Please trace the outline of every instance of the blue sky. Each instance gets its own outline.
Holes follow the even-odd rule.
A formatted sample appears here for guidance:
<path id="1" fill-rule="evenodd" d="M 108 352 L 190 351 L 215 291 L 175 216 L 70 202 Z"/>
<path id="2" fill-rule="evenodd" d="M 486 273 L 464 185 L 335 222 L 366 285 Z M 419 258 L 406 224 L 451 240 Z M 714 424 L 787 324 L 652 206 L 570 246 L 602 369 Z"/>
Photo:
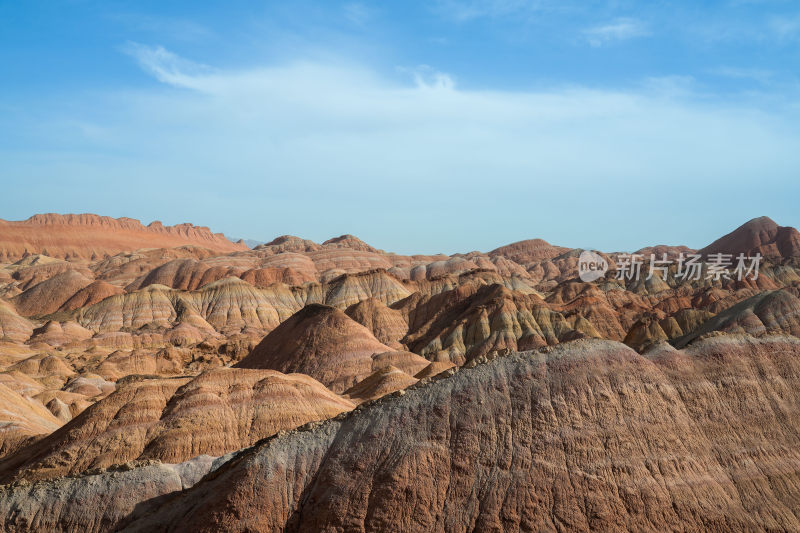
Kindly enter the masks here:
<path id="1" fill-rule="evenodd" d="M 403 254 L 487 250 L 519 239 L 540 237 L 559 245 L 626 251 L 661 242 L 701 247 L 752 217 L 767 215 L 784 225 L 800 226 L 800 5 L 791 1 L 666 2 L 511 0 L 403 2 L 152 2 L 0 0 L 0 219 L 22 219 L 38 212 L 92 212 L 171 224 L 189 221 L 231 235 L 263 240 L 288 233 L 319 240 L 350 232 L 381 248 Z"/>

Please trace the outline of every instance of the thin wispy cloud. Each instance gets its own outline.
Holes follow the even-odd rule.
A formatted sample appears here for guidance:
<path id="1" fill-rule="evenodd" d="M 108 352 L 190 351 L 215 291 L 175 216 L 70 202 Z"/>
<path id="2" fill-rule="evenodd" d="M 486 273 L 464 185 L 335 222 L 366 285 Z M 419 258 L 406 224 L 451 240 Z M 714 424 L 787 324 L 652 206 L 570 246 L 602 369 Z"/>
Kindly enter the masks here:
<path id="1" fill-rule="evenodd" d="M 750 80 L 762 84 L 768 84 L 774 81 L 775 77 L 775 73 L 769 70 L 757 68 L 749 68 L 725 66 L 721 66 L 710 70 L 709 72 L 715 75 L 740 80 Z"/>
<path id="2" fill-rule="evenodd" d="M 393 251 L 465 251 L 540 235 L 566 245 L 634 249 L 659 240 L 655 226 L 624 222 L 626 214 L 642 221 L 663 207 L 671 215 L 663 235 L 697 235 L 696 216 L 724 218 L 732 225 L 765 212 L 786 224 L 796 225 L 800 134 L 797 7 L 790 2 L 579 2 L 575 0 L 438 0 L 402 3 L 343 0 L 339 2 L 222 4 L 187 10 L 163 3 L 137 7 L 142 16 L 112 17 L 95 2 L 74 2 L 40 12 L 27 2 L 10 3 L 0 33 L 7 80 L 0 87 L 0 175 L 9 176 L 3 210 L 25 218 L 33 211 L 80 210 L 202 222 L 234 234 L 264 238 L 290 232 L 323 240 L 335 233 L 353 233 Z M 755 187 L 782 192 L 777 198 L 744 194 Z M 581 224 L 591 224 L 598 241 L 585 243 Z M 719 199 L 714 206 L 686 203 L 688 197 Z M 114 197 L 115 184 L 127 192 Z"/>
<path id="3" fill-rule="evenodd" d="M 184 59 L 160 46 L 151 46 L 130 42 L 122 47 L 122 51 L 134 58 L 143 70 L 154 76 L 158 81 L 179 87 L 198 89 L 203 87 L 202 80 L 212 73 L 212 69 L 207 66 Z"/>
<path id="4" fill-rule="evenodd" d="M 737 45 L 747 44 L 754 48 L 767 46 L 771 47 L 777 45 L 785 46 L 795 44 L 800 38 L 800 12 L 771 12 L 777 3 L 765 4 L 762 11 L 745 15 L 736 16 L 735 13 L 727 13 L 723 16 L 706 20 L 686 19 L 685 23 L 678 29 L 678 34 L 694 40 L 706 46 L 715 46 L 720 44 Z"/>
<path id="5" fill-rule="evenodd" d="M 398 72 L 409 75 L 413 80 L 416 87 L 420 89 L 439 89 L 450 90 L 455 88 L 455 81 L 451 75 L 440 71 L 428 65 L 420 65 L 414 68 L 402 67 L 397 68 Z"/>
<path id="6" fill-rule="evenodd" d="M 767 24 L 770 31 L 781 41 L 793 41 L 800 38 L 800 13 L 777 15 L 769 17 Z"/>
<path id="7" fill-rule="evenodd" d="M 639 20 L 631 18 L 620 18 L 611 22 L 585 29 L 582 33 L 589 44 L 594 47 L 599 47 L 622 41 L 649 36 L 651 33 L 646 24 Z"/>
<path id="8" fill-rule="evenodd" d="M 672 75 L 668 76 L 652 76 L 644 78 L 641 83 L 641 87 L 648 93 L 652 95 L 658 95 L 659 97 L 672 99 L 679 98 L 688 98 L 699 93 L 698 83 L 694 77 L 685 75 Z"/>
<path id="9" fill-rule="evenodd" d="M 404 82 L 353 63 L 299 61 L 234 70 L 208 67 L 185 59 L 163 47 L 138 44 L 127 50 L 145 73 L 167 86 L 188 89 L 180 92 L 151 89 L 107 95 L 106 101 L 87 102 L 81 118 L 105 132 L 100 140 L 78 129 L 70 136 L 70 121 L 64 116 L 51 140 L 83 138 L 73 163 L 52 168 L 46 155 L 31 163 L 43 175 L 80 174 L 83 180 L 103 181 L 111 168 L 116 176 L 137 184 L 128 201 L 168 211 L 177 208 L 167 200 L 186 196 L 190 186 L 193 208 L 211 212 L 229 196 L 242 213 L 256 213 L 266 236 L 292 232 L 318 239 L 336 231 L 360 233 L 366 240 L 383 238 L 402 219 L 402 232 L 424 235 L 432 242 L 448 242 L 448 249 L 430 246 L 429 252 L 495 247 L 499 242 L 476 242 L 476 234 L 497 239 L 485 230 L 487 218 L 464 213 L 491 213 L 492 227 L 518 227 L 520 211 L 537 205 L 529 224 L 559 217 L 550 199 L 562 197 L 564 183 L 587 192 L 587 200 L 612 190 L 624 191 L 626 202 L 645 204 L 653 199 L 641 196 L 640 180 L 670 185 L 659 193 L 659 202 L 680 204 L 682 190 L 702 191 L 746 183 L 751 176 L 770 175 L 774 181 L 795 179 L 793 169 L 800 168 L 796 114 L 766 113 L 744 103 L 720 104 L 693 98 L 691 86 L 669 77 L 618 90 L 600 90 L 571 85 L 533 91 L 471 90 L 455 84 L 450 76 L 431 67 L 407 68 Z M 420 191 L 438 202 L 435 213 L 420 203 Z M 397 251 L 426 251 L 426 246 L 417 242 Z M 91 156 L 100 146 L 107 155 L 100 165 Z M 244 231 L 254 222 L 251 215 L 241 222 Z M 175 178 L 191 175 L 191 185 Z M 159 189 L 158 200 L 146 192 Z M 614 226 L 601 229 L 615 235 Z M 531 236 L 521 228 L 519 238 Z M 573 208 L 592 210 L 589 204 Z"/>
<path id="10" fill-rule="evenodd" d="M 372 8 L 360 2 L 351 2 L 343 5 L 343 11 L 346 19 L 355 24 L 360 26 L 365 24 L 374 16 L 374 12 Z"/>

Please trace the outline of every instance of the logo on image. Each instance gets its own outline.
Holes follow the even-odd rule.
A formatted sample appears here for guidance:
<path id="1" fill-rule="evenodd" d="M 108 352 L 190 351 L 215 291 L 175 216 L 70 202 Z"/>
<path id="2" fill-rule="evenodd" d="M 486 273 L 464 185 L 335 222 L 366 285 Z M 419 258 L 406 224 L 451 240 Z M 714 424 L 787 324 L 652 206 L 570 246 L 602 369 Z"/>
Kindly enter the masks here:
<path id="1" fill-rule="evenodd" d="M 608 263 L 603 257 L 596 253 L 591 251 L 583 251 L 579 257 L 579 264 L 578 266 L 580 279 L 585 282 L 591 282 L 601 278 L 604 276 L 608 269 Z"/>

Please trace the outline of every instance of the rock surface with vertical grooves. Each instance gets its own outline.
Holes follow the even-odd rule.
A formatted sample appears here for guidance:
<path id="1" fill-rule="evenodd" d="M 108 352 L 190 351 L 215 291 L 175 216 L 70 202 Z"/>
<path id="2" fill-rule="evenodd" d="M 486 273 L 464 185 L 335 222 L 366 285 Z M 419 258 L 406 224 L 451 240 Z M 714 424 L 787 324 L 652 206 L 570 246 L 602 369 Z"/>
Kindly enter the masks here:
<path id="1" fill-rule="evenodd" d="M 797 505 L 800 489 L 800 341 L 786 337 L 727 336 L 704 340 L 682 352 L 666 346 L 643 356 L 619 343 L 597 340 L 568 343 L 548 351 L 505 356 L 409 391 L 403 397 L 380 400 L 343 419 L 332 420 L 310 431 L 294 432 L 249 449 L 189 490 L 136 517 L 127 531 L 191 529 L 197 531 L 369 531 L 390 529 L 407 531 L 632 530 L 664 530 L 679 526 L 683 531 L 796 530 L 800 527 Z"/>
<path id="2" fill-rule="evenodd" d="M 145 379 L 127 383 L 48 437 L 0 461 L 0 482 L 47 479 L 142 459 L 154 459 L 170 463 L 178 463 L 199 455 L 222 455 L 250 445 L 279 431 L 293 428 L 311 421 L 326 419 L 353 408 L 355 404 L 334 394 L 308 376 L 261 370 L 220 368 L 206 372 L 195 378 Z"/>

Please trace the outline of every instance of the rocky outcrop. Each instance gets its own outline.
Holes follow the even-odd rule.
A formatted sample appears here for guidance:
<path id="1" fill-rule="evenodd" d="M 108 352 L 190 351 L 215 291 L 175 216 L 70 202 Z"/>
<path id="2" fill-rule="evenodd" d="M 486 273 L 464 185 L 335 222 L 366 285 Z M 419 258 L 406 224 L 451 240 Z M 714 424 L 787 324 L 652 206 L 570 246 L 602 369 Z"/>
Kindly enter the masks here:
<path id="1" fill-rule="evenodd" d="M 204 475 L 214 469 L 214 457 L 202 456 L 177 465 L 165 464 L 155 461 L 132 463 L 104 472 L 78 477 L 65 477 L 58 480 L 12 486 L 0 486 L 0 529 L 13 532 L 32 531 L 97 532 L 112 531 L 144 501 L 157 499 L 193 485 Z"/>

